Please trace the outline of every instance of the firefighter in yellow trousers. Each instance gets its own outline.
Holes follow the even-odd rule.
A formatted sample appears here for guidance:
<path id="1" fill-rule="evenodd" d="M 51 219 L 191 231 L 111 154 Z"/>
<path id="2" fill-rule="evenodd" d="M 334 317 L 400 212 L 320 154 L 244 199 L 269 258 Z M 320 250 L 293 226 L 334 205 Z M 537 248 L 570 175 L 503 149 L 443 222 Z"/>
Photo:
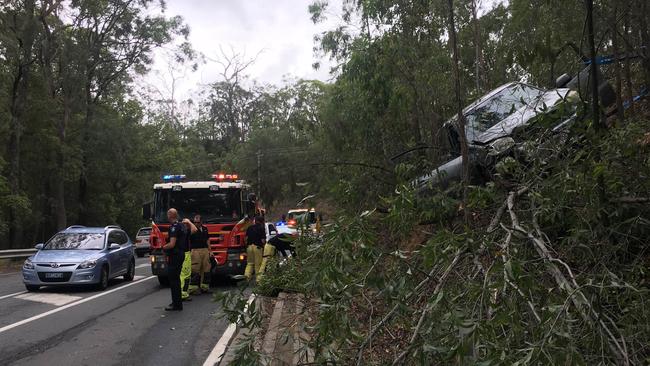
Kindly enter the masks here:
<path id="1" fill-rule="evenodd" d="M 186 227 L 188 231 L 186 237 L 186 242 L 183 247 L 184 251 L 184 258 L 182 266 L 180 278 L 181 286 L 181 297 L 183 301 L 191 301 L 189 291 L 189 287 L 191 275 L 191 267 L 192 263 L 191 258 L 191 247 L 190 238 L 191 234 L 194 234 L 197 230 L 196 226 L 187 218 L 182 221 L 182 222 Z"/>
<path id="2" fill-rule="evenodd" d="M 210 280 L 211 274 L 210 252 L 208 243 L 209 237 L 209 233 L 207 227 L 203 226 L 201 216 L 197 214 L 194 217 L 193 223 L 197 227 L 197 231 L 190 236 L 191 250 L 191 269 L 192 275 L 189 287 L 189 293 L 193 295 L 200 293 L 209 293 Z"/>
<path id="3" fill-rule="evenodd" d="M 247 244 L 247 265 L 245 271 L 245 275 L 247 279 L 251 280 L 254 273 L 259 275 L 263 257 L 263 253 L 262 249 L 266 242 L 266 234 L 264 226 L 264 219 L 262 215 L 255 217 L 255 221 L 253 225 L 249 226 L 246 231 Z"/>
<path id="4" fill-rule="evenodd" d="M 268 263 L 271 258 L 276 257 L 276 254 L 284 258 L 289 258 L 297 256 L 293 242 L 297 237 L 295 232 L 285 226 L 278 226 L 276 235 L 272 236 L 266 243 L 264 247 L 263 259 L 260 270 L 258 274 L 258 281 L 266 271 Z"/>

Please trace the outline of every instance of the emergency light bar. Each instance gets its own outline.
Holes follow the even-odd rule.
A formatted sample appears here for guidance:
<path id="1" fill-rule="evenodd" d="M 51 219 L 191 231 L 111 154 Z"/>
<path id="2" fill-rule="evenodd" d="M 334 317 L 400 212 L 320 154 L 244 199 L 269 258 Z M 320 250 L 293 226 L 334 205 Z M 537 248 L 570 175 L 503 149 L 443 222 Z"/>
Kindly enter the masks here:
<path id="1" fill-rule="evenodd" d="M 214 179 L 218 181 L 234 181 L 238 179 L 239 178 L 238 174 L 229 174 L 221 173 L 217 173 L 210 176 Z"/>
<path id="2" fill-rule="evenodd" d="M 167 174 L 162 176 L 162 180 L 167 183 L 172 182 L 179 182 L 185 179 L 186 179 L 186 175 L 182 174 L 173 175 L 171 174 Z"/>

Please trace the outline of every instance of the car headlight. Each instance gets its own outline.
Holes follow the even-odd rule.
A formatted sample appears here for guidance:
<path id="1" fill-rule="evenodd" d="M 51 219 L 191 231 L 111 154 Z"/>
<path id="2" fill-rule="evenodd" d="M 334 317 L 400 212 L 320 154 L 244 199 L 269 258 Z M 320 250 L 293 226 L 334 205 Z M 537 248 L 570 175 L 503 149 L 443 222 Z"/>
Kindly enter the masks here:
<path id="1" fill-rule="evenodd" d="M 80 264 L 79 263 L 78 269 L 86 269 L 93 268 L 96 266 L 97 262 L 96 260 L 89 260 L 85 261 Z"/>
<path id="2" fill-rule="evenodd" d="M 34 265 L 30 259 L 26 259 L 23 266 L 24 269 L 34 269 Z"/>

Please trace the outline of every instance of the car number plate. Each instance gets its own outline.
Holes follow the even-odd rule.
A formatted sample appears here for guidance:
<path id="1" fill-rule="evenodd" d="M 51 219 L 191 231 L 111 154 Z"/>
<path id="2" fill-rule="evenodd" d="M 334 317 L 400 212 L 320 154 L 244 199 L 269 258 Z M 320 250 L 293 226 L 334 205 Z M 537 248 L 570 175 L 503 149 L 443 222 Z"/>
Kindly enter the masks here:
<path id="1" fill-rule="evenodd" d="M 63 273 L 58 273 L 54 272 L 56 273 L 45 273 L 45 278 L 63 278 Z"/>

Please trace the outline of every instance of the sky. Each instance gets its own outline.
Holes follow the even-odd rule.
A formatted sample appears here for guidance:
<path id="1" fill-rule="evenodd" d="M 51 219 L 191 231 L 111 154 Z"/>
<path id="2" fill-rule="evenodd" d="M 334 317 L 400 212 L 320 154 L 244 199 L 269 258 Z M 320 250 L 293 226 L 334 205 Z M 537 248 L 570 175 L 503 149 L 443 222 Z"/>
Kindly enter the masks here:
<path id="1" fill-rule="evenodd" d="M 246 70 L 250 78 L 262 83 L 281 84 L 285 77 L 294 78 L 317 79 L 326 81 L 331 79 L 328 60 L 317 57 L 314 52 L 314 36 L 338 23 L 337 17 L 331 16 L 325 23 L 316 25 L 311 21 L 308 6 L 313 0 L 167 0 L 166 16 L 181 15 L 190 29 L 190 40 L 195 50 L 205 55 L 205 63 L 201 64 L 196 72 L 174 68 L 173 73 L 175 80 L 175 97 L 182 99 L 206 84 L 219 80 L 220 65 L 213 60 L 222 58 L 221 49 L 229 56 L 236 52 L 247 59 L 257 58 L 255 62 Z M 147 82 L 164 91 L 169 92 L 172 78 L 167 57 L 161 50 L 156 56 L 152 71 L 147 77 Z M 333 10 L 339 7 L 340 1 L 330 1 Z M 311 66 L 316 62 L 321 62 L 322 66 L 318 71 Z"/>

